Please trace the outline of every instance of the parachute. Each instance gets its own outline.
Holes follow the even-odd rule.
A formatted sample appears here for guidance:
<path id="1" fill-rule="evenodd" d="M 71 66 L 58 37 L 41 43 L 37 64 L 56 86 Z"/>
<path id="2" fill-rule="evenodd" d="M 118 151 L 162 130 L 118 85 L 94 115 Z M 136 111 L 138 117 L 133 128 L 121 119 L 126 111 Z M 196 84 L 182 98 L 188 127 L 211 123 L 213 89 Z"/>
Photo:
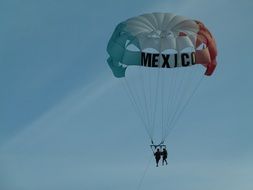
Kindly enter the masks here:
<path id="1" fill-rule="evenodd" d="M 217 51 L 215 41 L 212 35 L 202 22 L 180 16 L 170 13 L 150 13 L 131 18 L 118 24 L 111 37 L 108 43 L 107 50 L 109 57 L 107 61 L 115 77 L 120 79 L 127 92 L 132 103 L 145 128 L 152 143 L 163 144 L 171 131 L 175 126 L 196 90 L 205 76 L 211 76 L 215 70 Z"/>

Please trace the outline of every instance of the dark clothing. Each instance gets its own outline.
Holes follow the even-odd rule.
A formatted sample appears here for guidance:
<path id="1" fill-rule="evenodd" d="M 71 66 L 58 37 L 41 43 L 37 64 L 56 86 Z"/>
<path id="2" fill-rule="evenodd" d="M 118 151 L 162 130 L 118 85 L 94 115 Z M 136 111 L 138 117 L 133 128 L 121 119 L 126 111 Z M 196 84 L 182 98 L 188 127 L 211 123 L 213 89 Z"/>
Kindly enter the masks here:
<path id="1" fill-rule="evenodd" d="M 161 151 L 161 153 L 163 157 L 163 158 L 167 158 L 167 156 L 168 154 L 166 149 L 164 149 L 162 153 Z"/>
<path id="2" fill-rule="evenodd" d="M 158 164 L 161 157 L 161 153 L 158 149 L 154 154 L 156 161 L 156 165 L 158 168 Z"/>
<path id="3" fill-rule="evenodd" d="M 162 159 L 163 159 L 162 162 L 163 166 L 165 161 L 167 166 L 167 159 L 166 161 L 167 157 L 168 154 L 166 149 L 164 149 L 162 153 L 161 151 Z"/>
<path id="4" fill-rule="evenodd" d="M 155 157 L 155 158 L 159 160 L 161 157 L 161 152 L 158 151 L 154 153 Z"/>

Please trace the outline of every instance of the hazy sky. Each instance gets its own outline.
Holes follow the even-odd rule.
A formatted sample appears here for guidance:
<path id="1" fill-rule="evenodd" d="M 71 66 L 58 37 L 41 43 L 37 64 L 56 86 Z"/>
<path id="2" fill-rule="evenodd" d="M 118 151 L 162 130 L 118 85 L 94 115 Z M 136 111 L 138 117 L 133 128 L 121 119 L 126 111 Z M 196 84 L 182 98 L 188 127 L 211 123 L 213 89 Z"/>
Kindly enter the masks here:
<path id="1" fill-rule="evenodd" d="M 7 190 L 90 190 L 119 189 L 123 190 L 136 189 L 146 166 L 152 156 L 149 146 L 149 141 L 140 120 L 136 115 L 126 94 L 119 81 L 114 78 L 106 62 L 107 56 L 106 45 L 116 25 L 127 18 L 150 12 L 170 12 L 203 21 L 215 37 L 218 48 L 218 66 L 213 77 L 203 82 L 167 142 L 169 153 L 169 163 L 168 167 L 155 168 L 154 159 L 150 164 L 140 189 L 150 190 L 154 189 L 193 190 L 239 190 L 251 190 L 253 186 L 252 116 L 253 112 L 253 75 L 252 55 L 253 33 L 253 2 L 249 0 L 236 1 L 232 0 L 185 0 L 157 1 L 145 0 L 134 1 L 110 0 L 105 1 L 89 0 L 0 0 L 0 84 L 1 88 L 0 99 L 0 189 Z"/>

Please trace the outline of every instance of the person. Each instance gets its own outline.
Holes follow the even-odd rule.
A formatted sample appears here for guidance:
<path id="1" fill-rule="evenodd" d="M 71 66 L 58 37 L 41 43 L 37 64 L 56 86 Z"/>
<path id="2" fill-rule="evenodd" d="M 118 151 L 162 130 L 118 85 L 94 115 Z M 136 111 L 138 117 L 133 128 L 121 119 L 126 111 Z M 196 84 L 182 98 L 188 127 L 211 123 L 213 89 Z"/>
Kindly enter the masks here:
<path id="1" fill-rule="evenodd" d="M 161 153 L 158 147 L 157 150 L 154 154 L 156 161 L 156 167 L 158 167 L 158 164 L 161 157 Z"/>
<path id="2" fill-rule="evenodd" d="M 168 154 L 166 148 L 163 148 L 163 151 L 161 152 L 162 158 L 162 165 L 164 165 L 164 161 L 165 162 L 167 166 L 167 156 Z"/>

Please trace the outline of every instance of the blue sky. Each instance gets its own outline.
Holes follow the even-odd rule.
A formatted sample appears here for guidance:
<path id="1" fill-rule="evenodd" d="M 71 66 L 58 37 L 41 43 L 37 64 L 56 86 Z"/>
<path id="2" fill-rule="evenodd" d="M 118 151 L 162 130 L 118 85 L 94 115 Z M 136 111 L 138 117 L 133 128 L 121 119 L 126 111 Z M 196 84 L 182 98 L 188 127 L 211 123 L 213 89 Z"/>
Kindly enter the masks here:
<path id="1" fill-rule="evenodd" d="M 252 118 L 253 108 L 252 64 L 253 3 L 249 0 L 238 1 L 218 0 L 209 1 L 205 0 L 155 1 L 148 0 L 130 1 L 46 0 L 42 1 L 30 0 L 1 0 L 0 5 L 0 78 L 0 189 L 9 190 L 26 190 L 111 189 L 136 189 L 145 168 L 150 159 L 149 141 L 139 119 L 135 114 L 130 102 L 119 82 L 115 79 L 106 63 L 107 56 L 106 45 L 116 25 L 127 18 L 149 12 L 171 12 L 203 21 L 216 38 L 218 49 L 218 67 L 213 77 L 204 81 L 167 141 L 169 153 L 169 166 L 156 169 L 152 160 L 140 189 L 150 189 L 197 190 L 204 189 L 209 190 L 240 189 L 251 190 L 253 186 Z"/>

